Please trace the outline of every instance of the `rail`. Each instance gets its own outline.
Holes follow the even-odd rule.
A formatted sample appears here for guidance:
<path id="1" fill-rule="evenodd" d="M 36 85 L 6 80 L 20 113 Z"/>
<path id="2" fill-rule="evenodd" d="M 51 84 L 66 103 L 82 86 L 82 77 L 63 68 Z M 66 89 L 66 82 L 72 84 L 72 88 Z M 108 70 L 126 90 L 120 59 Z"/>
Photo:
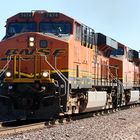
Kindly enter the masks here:
<path id="1" fill-rule="evenodd" d="M 73 121 L 89 118 L 97 116 L 101 116 L 108 115 L 112 114 L 120 110 L 130 109 L 134 107 L 139 107 L 140 105 L 140 104 L 136 103 L 137 104 L 133 104 L 124 106 L 120 106 L 120 107 L 116 109 L 110 108 L 111 109 L 106 109 L 95 111 L 87 112 L 79 114 L 74 114 L 69 116 L 65 115 L 67 116 L 62 116 L 58 118 L 55 118 L 50 120 L 39 122 L 29 123 L 31 124 L 25 124 L 20 126 L 16 125 L 18 126 L 11 126 L 10 124 L 10 127 L 6 126 L 3 127 L 1 124 L 0 129 L 0 134 L 1 138 L 3 136 L 7 136 L 11 135 L 20 134 L 26 132 L 28 132 L 42 129 L 47 128 L 49 128 L 62 124 L 62 123 L 65 124 L 69 123 Z"/>
<path id="2" fill-rule="evenodd" d="M 2 136 L 7 135 L 18 134 L 22 132 L 31 131 L 32 130 L 41 129 L 45 127 L 46 122 L 39 122 L 41 123 L 37 123 L 25 125 L 12 127 L 5 127 L 1 126 L 0 129 L 0 135 Z"/>

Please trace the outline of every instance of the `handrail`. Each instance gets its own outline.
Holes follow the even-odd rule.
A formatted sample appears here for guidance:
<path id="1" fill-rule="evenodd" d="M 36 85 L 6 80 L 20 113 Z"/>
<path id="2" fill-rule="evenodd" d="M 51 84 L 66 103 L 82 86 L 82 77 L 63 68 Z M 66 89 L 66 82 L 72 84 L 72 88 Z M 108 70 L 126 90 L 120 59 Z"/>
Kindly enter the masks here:
<path id="1" fill-rule="evenodd" d="M 54 70 L 63 81 L 65 85 L 65 93 L 60 96 L 65 96 L 66 94 L 66 83 L 67 79 L 69 83 L 69 81 L 60 71 L 56 69 L 51 65 L 47 59 L 46 55 L 43 55 L 41 54 L 39 55 L 45 57 L 45 60 L 48 65 Z M 63 75 L 63 76 L 62 77 L 62 75 Z M 64 79 L 64 77 L 65 77 L 65 78 Z"/>
<path id="2" fill-rule="evenodd" d="M 69 85 L 70 81 L 69 80 L 60 70 L 55 67 L 55 69 L 62 75 L 60 76 L 64 76 L 63 77 L 68 83 L 68 88 L 67 92 L 69 92 Z"/>
<path id="3" fill-rule="evenodd" d="M 54 70 L 63 81 L 65 86 L 65 89 L 64 94 L 60 95 L 63 96 L 65 96 L 67 91 L 66 87 L 67 85 L 66 81 L 67 82 L 70 83 L 69 79 L 59 70 L 58 69 L 53 67 L 49 62 L 47 59 L 48 58 L 44 55 L 41 54 L 39 55 L 45 57 L 45 62 Z M 8 66 L 12 59 L 12 54 L 8 59 L 7 57 L 7 62 L 0 72 L 0 77 L 3 75 L 8 68 Z M 22 56 L 21 59 L 23 59 Z M 68 87 L 69 89 L 69 86 Z"/>
<path id="4" fill-rule="evenodd" d="M 12 55 L 9 57 L 9 61 L 7 56 L 7 62 L 0 72 L 0 77 L 3 75 L 8 68 L 8 66 L 11 61 L 11 60 Z"/>

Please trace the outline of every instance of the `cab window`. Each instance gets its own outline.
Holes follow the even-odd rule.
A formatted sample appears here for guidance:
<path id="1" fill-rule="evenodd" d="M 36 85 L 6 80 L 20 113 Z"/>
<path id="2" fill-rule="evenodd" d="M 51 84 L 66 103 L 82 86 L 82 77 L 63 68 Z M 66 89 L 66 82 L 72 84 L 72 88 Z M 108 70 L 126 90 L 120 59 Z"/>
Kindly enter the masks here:
<path id="1" fill-rule="evenodd" d="M 113 56 L 120 55 L 124 55 L 124 48 L 120 48 L 120 46 L 117 50 L 113 50 L 111 53 L 111 55 L 115 55 Z"/>
<path id="2" fill-rule="evenodd" d="M 36 30 L 36 24 L 34 23 L 28 22 L 30 23 L 10 23 L 7 28 L 7 36 L 9 37 L 14 35 L 17 34 L 25 32 L 35 32 Z"/>
<path id="3" fill-rule="evenodd" d="M 76 24 L 76 38 L 75 36 L 76 40 L 81 40 L 81 28 L 80 24 Z"/>
<path id="4" fill-rule="evenodd" d="M 61 34 L 71 34 L 72 28 L 70 23 L 56 22 L 43 22 L 41 23 L 40 24 L 40 32 L 46 33 Z"/>

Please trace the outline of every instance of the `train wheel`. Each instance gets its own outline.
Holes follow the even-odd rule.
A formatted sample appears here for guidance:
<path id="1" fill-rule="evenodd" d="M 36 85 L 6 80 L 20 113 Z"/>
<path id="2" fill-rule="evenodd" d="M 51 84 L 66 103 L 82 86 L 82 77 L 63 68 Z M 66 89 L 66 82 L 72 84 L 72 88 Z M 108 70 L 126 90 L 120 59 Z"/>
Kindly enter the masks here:
<path id="1" fill-rule="evenodd" d="M 125 91 L 125 104 L 127 105 L 130 101 L 131 97 L 130 90 L 126 90 L 128 91 Z"/>
<path id="2" fill-rule="evenodd" d="M 88 95 L 89 94 L 85 93 L 80 94 L 82 95 L 79 100 L 79 111 L 80 113 L 84 111 L 86 109 L 88 101 Z"/>

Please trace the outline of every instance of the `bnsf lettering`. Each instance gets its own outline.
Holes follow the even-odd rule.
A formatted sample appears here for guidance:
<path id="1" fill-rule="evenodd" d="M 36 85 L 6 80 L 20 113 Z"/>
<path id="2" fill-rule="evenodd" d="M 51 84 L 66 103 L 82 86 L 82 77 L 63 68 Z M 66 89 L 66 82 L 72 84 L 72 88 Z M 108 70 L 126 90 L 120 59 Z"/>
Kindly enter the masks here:
<path id="1" fill-rule="evenodd" d="M 5 55 L 8 56 L 17 54 L 24 55 L 31 55 L 35 54 L 36 50 L 34 49 L 24 49 L 20 50 L 16 49 L 10 49 L 6 51 Z M 44 55 L 50 55 L 51 51 L 50 49 L 40 49 L 37 51 Z M 63 53 L 64 53 L 64 49 L 57 49 L 52 53 L 54 56 L 58 56 Z"/>
<path id="2" fill-rule="evenodd" d="M 41 53 L 41 54 L 48 55 L 50 54 L 50 49 L 41 49 L 37 51 Z"/>
<path id="3" fill-rule="evenodd" d="M 30 55 L 34 54 L 35 52 L 34 48 L 33 50 L 26 49 L 24 49 L 20 51 L 19 54 Z"/>
<path id="4" fill-rule="evenodd" d="M 18 49 L 11 49 L 7 50 L 8 51 L 4 54 L 7 56 L 18 54 Z"/>

